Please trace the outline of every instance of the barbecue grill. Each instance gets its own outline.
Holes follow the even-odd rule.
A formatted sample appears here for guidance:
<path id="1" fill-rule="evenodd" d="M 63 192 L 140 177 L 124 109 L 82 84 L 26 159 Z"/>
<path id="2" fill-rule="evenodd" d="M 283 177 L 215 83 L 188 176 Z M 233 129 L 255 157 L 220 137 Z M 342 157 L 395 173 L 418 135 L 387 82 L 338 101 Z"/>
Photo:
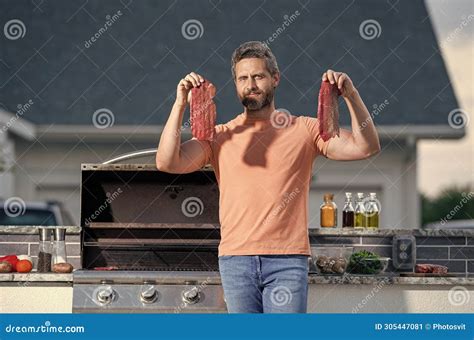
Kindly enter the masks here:
<path id="1" fill-rule="evenodd" d="M 81 227 L 82 269 L 73 273 L 73 312 L 200 312 L 226 312 L 226 308 L 218 268 L 218 246 L 220 239 L 219 212 L 219 192 L 216 179 L 211 167 L 187 174 L 171 174 L 159 171 L 152 164 L 115 164 L 115 162 L 153 153 L 140 151 L 100 164 L 81 164 Z"/>

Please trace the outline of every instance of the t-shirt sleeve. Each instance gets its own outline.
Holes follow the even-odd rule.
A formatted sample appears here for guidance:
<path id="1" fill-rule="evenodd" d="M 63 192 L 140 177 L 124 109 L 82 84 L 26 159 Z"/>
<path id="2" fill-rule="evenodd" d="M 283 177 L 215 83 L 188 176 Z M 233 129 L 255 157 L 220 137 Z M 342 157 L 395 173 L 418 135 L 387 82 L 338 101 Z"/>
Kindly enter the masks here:
<path id="1" fill-rule="evenodd" d="M 303 116 L 302 118 L 305 125 L 309 133 L 309 139 L 317 156 L 319 154 L 327 158 L 327 153 L 329 144 L 331 140 L 325 141 L 321 138 L 319 131 L 319 119 L 317 118 Z"/>

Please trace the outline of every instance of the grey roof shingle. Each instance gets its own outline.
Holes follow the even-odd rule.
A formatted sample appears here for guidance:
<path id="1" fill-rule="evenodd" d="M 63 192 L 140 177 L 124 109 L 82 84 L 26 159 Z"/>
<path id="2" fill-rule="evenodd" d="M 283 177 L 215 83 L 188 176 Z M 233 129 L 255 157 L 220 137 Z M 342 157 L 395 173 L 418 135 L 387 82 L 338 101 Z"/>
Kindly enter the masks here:
<path id="1" fill-rule="evenodd" d="M 321 73 L 329 68 L 345 71 L 351 76 L 370 110 L 387 100 L 389 104 L 375 118 L 376 124 L 393 125 L 418 124 L 448 125 L 448 112 L 458 107 L 423 0 L 394 2 L 380 1 L 285 1 L 281 0 L 263 1 L 139 1 L 131 2 L 128 8 L 118 1 L 66 1 L 54 0 L 42 3 L 37 7 L 28 0 L 10 0 L 1 2 L 0 19 L 2 26 L 10 19 L 20 19 L 26 26 L 25 38 L 10 41 L 1 35 L 0 76 L 0 105 L 11 111 L 31 98 L 35 103 L 23 117 L 38 124 L 92 124 L 93 111 L 105 107 L 114 113 L 116 125 L 127 124 L 145 125 L 162 124 L 166 121 L 174 97 L 177 81 L 191 70 L 197 71 L 212 81 L 218 89 L 217 101 L 219 122 L 226 122 L 242 111 L 231 79 L 230 54 L 240 43 L 250 40 L 266 40 L 284 24 L 284 15 L 299 14 L 270 45 L 277 58 L 283 77 L 276 95 L 276 107 L 287 109 L 295 115 L 315 115 Z M 380 37 L 371 40 L 362 39 L 359 30 L 362 21 L 375 19 L 381 27 Z M 202 37 L 192 40 L 185 39 L 182 33 L 182 24 L 189 19 L 199 20 L 203 28 Z M 104 25 L 106 15 L 112 15 L 119 10 L 123 14 L 87 49 L 84 43 Z M 342 124 L 349 124 L 349 117 L 343 104 Z"/>

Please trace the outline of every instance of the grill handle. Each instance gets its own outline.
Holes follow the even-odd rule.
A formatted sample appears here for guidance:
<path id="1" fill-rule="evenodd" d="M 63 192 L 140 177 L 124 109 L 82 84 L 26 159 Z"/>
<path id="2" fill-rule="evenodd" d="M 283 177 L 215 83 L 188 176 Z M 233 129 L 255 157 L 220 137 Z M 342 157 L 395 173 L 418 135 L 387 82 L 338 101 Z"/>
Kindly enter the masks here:
<path id="1" fill-rule="evenodd" d="M 105 165 L 110 164 L 114 164 L 121 161 L 130 159 L 134 158 L 138 158 L 146 156 L 148 156 L 156 154 L 157 150 L 156 148 L 152 149 L 145 149 L 124 154 L 116 157 L 112 159 L 106 161 L 101 164 Z"/>

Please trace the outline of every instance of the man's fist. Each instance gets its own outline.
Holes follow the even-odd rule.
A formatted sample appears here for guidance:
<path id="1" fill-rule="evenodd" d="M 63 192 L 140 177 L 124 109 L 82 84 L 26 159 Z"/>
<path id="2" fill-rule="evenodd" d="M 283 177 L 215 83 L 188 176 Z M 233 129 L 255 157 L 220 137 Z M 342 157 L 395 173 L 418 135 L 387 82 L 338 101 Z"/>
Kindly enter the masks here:
<path id="1" fill-rule="evenodd" d="M 177 102 L 183 105 L 187 105 L 191 100 L 191 89 L 194 87 L 198 87 L 204 82 L 204 78 L 200 75 L 195 73 L 196 72 L 191 72 L 181 79 L 177 87 L 176 103 Z"/>
<path id="2" fill-rule="evenodd" d="M 338 88 L 341 92 L 341 95 L 346 98 L 352 95 L 355 90 L 355 88 L 350 78 L 347 74 L 340 72 L 334 71 L 330 69 L 323 73 L 322 80 L 324 81 L 328 81 L 332 84 L 337 84 Z"/>

